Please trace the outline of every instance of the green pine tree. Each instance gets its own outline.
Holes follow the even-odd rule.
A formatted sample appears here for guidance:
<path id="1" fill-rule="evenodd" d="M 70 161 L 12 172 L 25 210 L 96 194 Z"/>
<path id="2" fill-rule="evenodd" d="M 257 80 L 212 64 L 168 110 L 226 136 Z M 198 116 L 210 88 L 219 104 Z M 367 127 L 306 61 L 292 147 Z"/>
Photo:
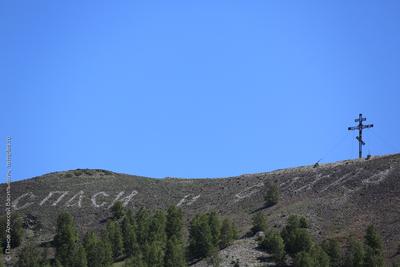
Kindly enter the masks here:
<path id="1" fill-rule="evenodd" d="M 78 234 L 75 225 L 73 218 L 69 213 L 63 212 L 58 216 L 57 221 L 57 225 L 56 234 L 54 240 L 54 245 L 56 249 L 56 258 L 64 267 L 73 266 L 74 262 L 74 258 L 70 255 L 74 255 L 76 252 L 75 250 L 78 244 L 79 240 Z"/>
<path id="2" fill-rule="evenodd" d="M 278 203 L 280 194 L 278 185 L 274 183 L 272 184 L 270 184 L 266 185 L 266 192 L 264 198 L 265 203 L 266 207 L 269 207 L 274 205 Z"/>
<path id="3" fill-rule="evenodd" d="M 87 261 L 86 252 L 84 248 L 81 244 L 78 243 L 73 252 L 72 258 L 72 263 L 71 267 L 87 267 Z"/>
<path id="4" fill-rule="evenodd" d="M 111 244 L 110 246 L 107 239 L 107 241 L 102 240 L 93 232 L 88 232 L 85 236 L 83 244 L 86 252 L 87 258 L 87 263 L 88 267 L 107 267 L 111 266 L 112 260 L 112 253 Z M 104 243 L 107 242 L 108 244 Z"/>
<path id="5" fill-rule="evenodd" d="M 384 265 L 383 248 L 383 244 L 380 236 L 372 224 L 367 228 L 366 233 L 364 239 L 365 249 L 364 266 L 367 267 L 380 267 Z"/>
<path id="6" fill-rule="evenodd" d="M 298 228 L 291 231 L 286 241 L 285 242 L 285 248 L 288 254 L 293 255 L 294 255 L 299 252 L 306 251 L 304 252 L 309 252 L 312 247 L 314 243 L 312 238 L 311 236 L 306 229 L 302 228 Z"/>
<path id="7" fill-rule="evenodd" d="M 316 245 L 314 245 L 311 249 L 310 253 L 314 260 L 315 264 L 316 267 L 329 267 L 330 265 L 330 259 L 328 255 L 320 246 Z"/>
<path id="8" fill-rule="evenodd" d="M 213 248 L 213 239 L 209 223 L 208 214 L 199 214 L 194 217 L 190 223 L 189 232 L 189 247 L 188 247 L 190 258 L 203 258 L 209 255 L 209 253 Z"/>
<path id="9" fill-rule="evenodd" d="M 144 258 L 144 262 L 150 267 L 163 267 L 164 265 L 164 250 L 162 242 L 158 241 L 153 241 L 151 242 L 146 244 L 143 249 Z"/>
<path id="10" fill-rule="evenodd" d="M 142 253 L 139 251 L 140 252 L 136 253 L 131 257 L 127 260 L 126 261 L 124 265 L 126 267 L 149 267 L 145 261 L 144 261 Z"/>
<path id="11" fill-rule="evenodd" d="M 299 253 L 295 256 L 295 257 L 293 265 L 295 267 L 317 267 L 315 261 L 313 257 L 310 253 L 303 251 Z"/>
<path id="12" fill-rule="evenodd" d="M 365 254 L 364 249 L 362 243 L 352 237 L 350 237 L 348 241 L 348 247 L 346 252 L 345 255 L 343 266 L 346 267 L 363 267 L 364 265 L 364 258 Z"/>
<path id="13" fill-rule="evenodd" d="M 118 223 L 114 221 L 109 221 L 106 226 L 107 236 L 112 248 L 112 254 L 114 259 L 118 258 L 119 257 L 124 253 L 123 248 L 124 247 L 121 229 Z"/>
<path id="14" fill-rule="evenodd" d="M 113 218 L 113 219 L 118 220 L 124 216 L 125 214 L 125 210 L 121 201 L 117 201 L 112 205 L 111 210 Z"/>
<path id="15" fill-rule="evenodd" d="M 177 237 L 173 235 L 168 239 L 167 246 L 165 252 L 164 267 L 186 267 L 187 265 L 186 261 L 185 256 L 184 248 L 182 243 Z"/>
<path id="16" fill-rule="evenodd" d="M 322 249 L 326 252 L 330 259 L 330 266 L 333 267 L 340 267 L 342 263 L 341 262 L 341 258 L 342 258 L 338 241 L 333 239 L 327 239 L 322 242 Z"/>
<path id="17" fill-rule="evenodd" d="M 374 250 L 382 250 L 382 242 L 381 238 L 372 224 L 367 228 L 366 233 L 364 239 L 364 244 L 368 246 Z"/>
<path id="18" fill-rule="evenodd" d="M 216 247 L 212 247 L 210 251 L 208 253 L 207 258 L 207 262 L 209 266 L 218 267 L 220 266 L 221 260 L 220 255 L 219 257 L 218 249 Z"/>
<path id="19" fill-rule="evenodd" d="M 125 216 L 128 220 L 130 224 L 135 224 L 135 220 L 133 212 L 131 209 L 127 209 L 125 215 Z"/>
<path id="20" fill-rule="evenodd" d="M 376 250 L 367 245 L 365 247 L 364 266 L 365 267 L 383 267 L 384 265 L 384 258 L 381 250 Z"/>
<path id="21" fill-rule="evenodd" d="M 142 247 L 148 243 L 149 239 L 150 219 L 150 215 L 147 209 L 143 208 L 140 208 L 135 217 L 136 219 L 136 235 L 138 244 Z"/>
<path id="22" fill-rule="evenodd" d="M 151 242 L 155 242 L 155 241 L 159 242 L 159 244 L 163 249 L 165 248 L 166 238 L 166 217 L 164 212 L 162 211 L 157 210 L 150 219 L 149 230 L 149 241 Z"/>
<path id="23" fill-rule="evenodd" d="M 236 229 L 234 225 L 229 219 L 225 218 L 222 223 L 220 234 L 220 240 L 219 247 L 222 249 L 232 244 L 232 243 L 237 237 L 237 233 Z"/>
<path id="24" fill-rule="evenodd" d="M 285 245 L 283 240 L 280 234 L 274 231 L 270 231 L 268 232 L 267 232 L 264 238 L 264 239 L 259 242 L 259 246 L 263 249 L 264 249 L 268 252 L 271 253 L 275 261 L 279 263 L 283 263 L 284 262 L 285 254 Z"/>
<path id="25" fill-rule="evenodd" d="M 254 235 L 255 234 L 260 231 L 266 232 L 267 228 L 267 222 L 265 217 L 263 213 L 259 212 L 260 213 L 255 214 L 252 219 L 252 226 L 251 231 Z"/>
<path id="26" fill-rule="evenodd" d="M 221 227 L 221 223 L 219 217 L 216 212 L 212 212 L 208 214 L 208 220 L 210 228 L 212 239 L 212 243 L 213 247 L 217 247 L 219 246 Z"/>
<path id="27" fill-rule="evenodd" d="M 121 228 L 123 237 L 124 246 L 124 250 L 127 257 L 131 257 L 138 248 L 138 246 L 136 238 L 136 231 L 135 227 L 134 222 L 133 220 L 129 219 L 129 217 L 125 217 L 122 222 Z"/>
<path id="28" fill-rule="evenodd" d="M 313 245 L 313 239 L 305 227 L 307 226 L 306 220 L 296 215 L 292 215 L 288 217 L 287 225 L 281 230 L 281 235 L 285 243 L 285 248 L 286 252 L 292 256 L 299 252 L 304 251 L 309 252 Z"/>
<path id="29" fill-rule="evenodd" d="M 177 206 L 170 206 L 167 211 L 166 232 L 167 238 L 169 239 L 174 236 L 175 236 L 177 240 L 182 240 L 183 224 L 183 214 L 181 209 L 176 207 Z"/>

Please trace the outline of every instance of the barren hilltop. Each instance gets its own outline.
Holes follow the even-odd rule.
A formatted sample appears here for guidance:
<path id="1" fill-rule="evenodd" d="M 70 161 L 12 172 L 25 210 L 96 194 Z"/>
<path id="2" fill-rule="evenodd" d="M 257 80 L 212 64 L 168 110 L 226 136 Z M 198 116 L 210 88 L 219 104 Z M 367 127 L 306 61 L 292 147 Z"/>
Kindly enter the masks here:
<path id="1" fill-rule="evenodd" d="M 310 222 L 313 235 L 318 239 L 332 237 L 342 241 L 351 233 L 360 238 L 369 224 L 374 224 L 383 238 L 386 255 L 388 261 L 400 258 L 396 253 L 400 242 L 400 154 L 374 157 L 369 159 L 349 160 L 333 163 L 279 170 L 265 173 L 251 174 L 219 179 L 179 179 L 173 178 L 155 179 L 111 172 L 111 171 L 82 169 L 52 173 L 26 180 L 14 182 L 11 186 L 12 204 L 14 211 L 22 215 L 27 231 L 31 231 L 36 241 L 43 243 L 52 240 L 55 229 L 55 220 L 61 211 L 66 210 L 74 215 L 81 231 L 85 232 L 90 229 L 101 227 L 105 220 L 109 215 L 109 207 L 116 201 L 121 201 L 127 208 L 135 210 L 141 207 L 164 209 L 171 205 L 176 205 L 182 208 L 188 221 L 194 214 L 213 210 L 232 219 L 240 229 L 242 234 L 248 231 L 251 224 L 250 219 L 253 214 L 259 212 L 265 213 L 271 226 L 279 228 L 285 224 L 288 215 L 297 214 L 306 216 Z M 264 208 L 263 193 L 264 185 L 271 182 L 280 186 L 281 198 L 278 204 L 269 208 Z M 1 215 L 4 215 L 6 199 L 4 194 L 0 194 Z M 5 192 L 6 184 L 0 184 L 1 191 Z"/>

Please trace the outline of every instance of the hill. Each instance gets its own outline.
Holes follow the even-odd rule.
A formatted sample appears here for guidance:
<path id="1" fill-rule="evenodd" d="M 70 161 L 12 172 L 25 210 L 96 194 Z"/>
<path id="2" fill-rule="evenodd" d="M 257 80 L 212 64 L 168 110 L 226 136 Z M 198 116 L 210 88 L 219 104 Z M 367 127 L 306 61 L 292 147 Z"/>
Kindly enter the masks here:
<path id="1" fill-rule="evenodd" d="M 250 229 L 252 213 L 261 212 L 266 213 L 270 225 L 278 228 L 283 226 L 289 214 L 298 214 L 306 216 L 310 220 L 312 232 L 316 239 L 332 237 L 342 241 L 351 233 L 361 238 L 368 224 L 374 224 L 383 238 L 387 261 L 398 259 L 397 251 L 400 241 L 400 154 L 356 160 L 349 160 L 328 164 L 323 164 L 317 167 L 309 166 L 279 170 L 266 173 L 251 174 L 219 179 L 179 179 L 173 178 L 155 179 L 111 172 L 103 170 L 76 170 L 50 173 L 39 177 L 11 183 L 12 208 L 23 216 L 26 228 L 31 231 L 34 239 L 40 243 L 52 240 L 55 228 L 55 221 L 58 213 L 65 209 L 74 215 L 82 233 L 90 229 L 101 227 L 105 220 L 109 215 L 109 207 L 117 200 L 122 201 L 126 207 L 134 210 L 143 207 L 164 209 L 171 205 L 176 205 L 182 208 L 188 220 L 196 213 L 214 210 L 223 215 L 231 218 L 244 233 Z M 266 183 L 278 183 L 281 193 L 281 198 L 278 204 L 270 208 L 264 208 L 263 190 Z M 1 215 L 4 215 L 6 196 L 1 193 L 0 198 Z M 0 192 L 5 192 L 6 184 L 0 184 Z"/>

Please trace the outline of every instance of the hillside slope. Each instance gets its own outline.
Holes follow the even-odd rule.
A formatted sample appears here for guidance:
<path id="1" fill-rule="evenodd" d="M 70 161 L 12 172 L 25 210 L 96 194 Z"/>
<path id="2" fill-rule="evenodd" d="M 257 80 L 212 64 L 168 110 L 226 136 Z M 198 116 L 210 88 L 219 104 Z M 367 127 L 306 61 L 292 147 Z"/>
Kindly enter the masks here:
<path id="1" fill-rule="evenodd" d="M 225 216 L 232 217 L 243 233 L 249 229 L 251 215 L 256 212 L 263 212 L 268 216 L 270 224 L 274 227 L 280 227 L 285 223 L 289 214 L 301 214 L 310 219 L 312 231 L 316 238 L 334 237 L 343 240 L 350 232 L 361 237 L 367 225 L 373 223 L 378 229 L 384 240 L 387 259 L 394 258 L 400 241 L 400 154 L 375 157 L 368 160 L 351 160 L 321 165 L 316 168 L 308 166 L 220 179 L 154 179 L 110 172 L 102 170 L 78 170 L 52 173 L 30 179 L 11 183 L 13 209 L 24 216 L 27 226 L 35 230 L 35 239 L 41 242 L 51 240 L 55 229 L 55 220 L 59 212 L 65 209 L 74 215 L 82 232 L 101 226 L 109 212 L 108 207 L 116 200 L 121 200 L 129 208 L 136 210 L 140 207 L 157 208 L 167 208 L 170 204 L 182 207 L 188 220 L 196 213 L 214 210 Z M 281 201 L 275 206 L 267 209 L 263 208 L 263 186 L 270 182 L 277 183 L 281 191 Z M 0 207 L 3 216 L 5 206 L 5 194 L 0 194 Z M 0 190 L 4 193 L 6 185 L 2 183 Z"/>

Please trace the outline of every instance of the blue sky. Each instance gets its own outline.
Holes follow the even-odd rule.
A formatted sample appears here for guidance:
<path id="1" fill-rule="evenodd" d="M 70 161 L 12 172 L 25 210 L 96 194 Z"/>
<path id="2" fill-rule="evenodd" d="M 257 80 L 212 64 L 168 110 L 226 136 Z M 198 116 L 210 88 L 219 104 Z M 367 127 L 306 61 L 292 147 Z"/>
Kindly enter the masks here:
<path id="1" fill-rule="evenodd" d="M 365 152 L 377 155 L 400 152 L 399 138 L 400 92 L 400 1 L 274 1 L 1 1 L 0 6 L 0 46 L 1 130 L 1 173 L 5 174 L 5 148 L 7 135 L 13 137 L 13 179 L 23 179 L 54 171 L 79 168 L 100 168 L 120 172 L 155 177 L 209 177 L 230 176 L 314 163 L 321 158 L 325 162 L 357 157 L 356 133 L 346 131 L 360 112 L 376 127 L 365 131 Z"/>

